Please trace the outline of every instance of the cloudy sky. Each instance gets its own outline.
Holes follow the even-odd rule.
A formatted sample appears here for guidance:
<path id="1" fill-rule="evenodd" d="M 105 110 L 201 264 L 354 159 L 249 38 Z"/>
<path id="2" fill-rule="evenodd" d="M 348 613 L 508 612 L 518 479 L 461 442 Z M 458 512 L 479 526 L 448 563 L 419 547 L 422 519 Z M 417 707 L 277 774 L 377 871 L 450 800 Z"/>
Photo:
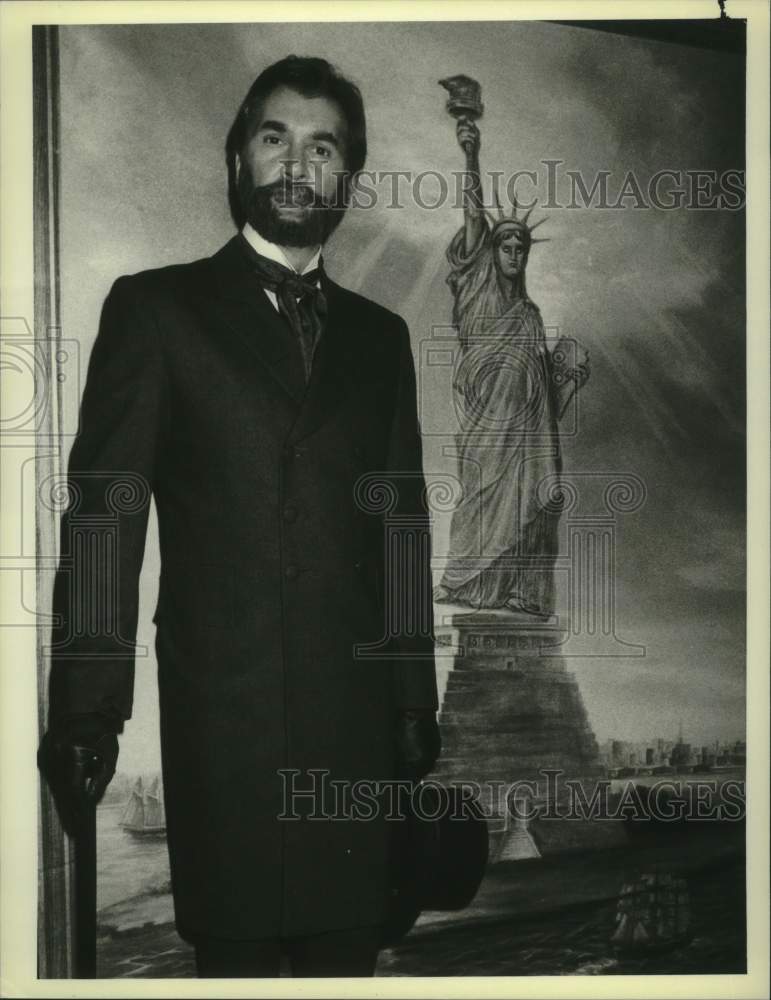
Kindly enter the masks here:
<path id="1" fill-rule="evenodd" d="M 62 40 L 63 335 L 80 339 L 84 371 L 102 299 L 116 275 L 213 253 L 232 233 L 225 197 L 222 147 L 232 116 L 254 76 L 268 63 L 290 53 L 325 55 L 361 86 L 368 111 L 370 170 L 458 171 L 463 163 L 438 79 L 459 72 L 481 82 L 485 112 L 481 121 L 483 170 L 536 170 L 540 201 L 548 199 L 545 160 L 561 160 L 556 201 L 569 202 L 566 170 L 580 171 L 586 182 L 606 170 L 612 202 L 629 170 L 645 185 L 656 171 L 743 169 L 743 65 L 727 55 L 546 24 L 465 24 L 170 26 L 66 28 Z M 581 340 L 592 356 L 592 378 L 583 395 L 578 432 L 563 444 L 567 473 L 632 473 L 644 482 L 648 497 L 640 510 L 616 519 L 617 635 L 646 649 L 644 657 L 571 657 L 596 735 L 635 739 L 676 734 L 681 718 L 686 739 L 697 743 L 744 734 L 744 349 L 744 220 L 742 212 L 633 207 L 630 198 L 624 208 L 552 208 L 539 234 L 551 240 L 534 248 L 528 269 L 528 288 L 548 327 Z M 398 311 L 409 321 L 421 384 L 428 475 L 452 469 L 442 449 L 453 440 L 450 381 L 420 367 L 425 345 L 451 318 L 444 249 L 463 216 L 451 203 L 424 209 L 406 191 L 401 209 L 389 208 L 385 194 L 371 210 L 353 209 L 324 254 L 331 276 Z M 123 739 L 123 767 L 148 771 L 157 760 L 154 664 L 151 658 L 138 666 L 135 716 Z M 158 563 L 153 534 L 147 544 L 140 636 L 151 646 Z M 448 526 L 440 519 L 434 543 L 441 554 Z"/>

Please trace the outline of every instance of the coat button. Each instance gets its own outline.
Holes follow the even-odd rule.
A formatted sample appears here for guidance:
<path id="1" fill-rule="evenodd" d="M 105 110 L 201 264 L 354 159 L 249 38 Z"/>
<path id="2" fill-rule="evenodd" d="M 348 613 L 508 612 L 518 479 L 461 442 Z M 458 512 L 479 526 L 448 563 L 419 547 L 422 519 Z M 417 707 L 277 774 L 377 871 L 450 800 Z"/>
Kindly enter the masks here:
<path id="1" fill-rule="evenodd" d="M 283 514 L 285 521 L 289 522 L 293 522 L 297 519 L 298 513 L 297 508 L 291 505 L 285 507 Z"/>
<path id="2" fill-rule="evenodd" d="M 290 580 L 294 580 L 298 578 L 299 572 L 298 567 L 294 565 L 288 565 L 285 569 L 285 577 Z"/>

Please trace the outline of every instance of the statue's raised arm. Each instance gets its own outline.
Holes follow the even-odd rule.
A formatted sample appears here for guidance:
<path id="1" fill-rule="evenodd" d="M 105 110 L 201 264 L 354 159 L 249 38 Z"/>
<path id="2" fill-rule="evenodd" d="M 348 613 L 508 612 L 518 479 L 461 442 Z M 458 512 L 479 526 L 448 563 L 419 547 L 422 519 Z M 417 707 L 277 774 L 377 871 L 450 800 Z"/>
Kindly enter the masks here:
<path id="1" fill-rule="evenodd" d="M 464 251 L 469 255 L 486 229 L 479 162 L 480 132 L 474 121 L 482 116 L 484 106 L 481 102 L 481 88 L 477 81 L 464 75 L 457 75 L 438 81 L 449 93 L 447 112 L 457 119 L 456 131 L 458 142 L 465 154 L 465 173 L 461 187 L 465 226 Z"/>
<path id="2" fill-rule="evenodd" d="M 480 134 L 478 127 L 471 119 L 461 118 L 457 122 L 456 132 L 459 143 L 466 153 L 466 175 L 463 179 L 462 189 L 462 198 L 465 226 L 465 250 L 467 254 L 471 252 L 481 238 L 486 225 L 483 207 L 479 162 Z"/>

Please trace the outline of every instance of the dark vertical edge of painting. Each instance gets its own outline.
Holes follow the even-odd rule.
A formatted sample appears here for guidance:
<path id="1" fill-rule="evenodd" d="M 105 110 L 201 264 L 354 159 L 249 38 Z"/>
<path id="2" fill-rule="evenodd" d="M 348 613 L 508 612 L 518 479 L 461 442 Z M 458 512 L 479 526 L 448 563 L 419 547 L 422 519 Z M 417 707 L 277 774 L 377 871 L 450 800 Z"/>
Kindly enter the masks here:
<path id="1" fill-rule="evenodd" d="M 51 565 L 57 554 L 57 516 L 51 504 L 41 503 L 42 490 L 61 469 L 61 401 L 56 374 L 59 322 L 59 27 L 38 25 L 32 27 L 33 73 L 33 124 L 34 318 L 36 401 L 40 405 L 36 436 L 35 481 L 36 600 L 41 622 L 46 622 L 53 584 Z M 72 912 L 73 861 L 69 843 L 65 836 L 48 785 L 41 779 L 38 822 L 38 978 L 70 978 L 73 973 L 74 940 Z M 46 627 L 41 624 L 37 631 L 38 729 L 42 736 L 46 721 L 48 664 Z"/>

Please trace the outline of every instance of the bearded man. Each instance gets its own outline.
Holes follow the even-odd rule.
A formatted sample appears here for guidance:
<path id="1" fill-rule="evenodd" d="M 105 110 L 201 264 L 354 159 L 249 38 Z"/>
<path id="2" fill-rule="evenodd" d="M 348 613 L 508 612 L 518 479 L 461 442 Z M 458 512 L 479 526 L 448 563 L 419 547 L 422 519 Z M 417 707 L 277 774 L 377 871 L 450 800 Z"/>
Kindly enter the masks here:
<path id="1" fill-rule="evenodd" d="M 415 780 L 429 771 L 439 753 L 427 545 L 409 547 L 395 578 L 385 560 L 383 518 L 393 513 L 425 537 L 428 527 L 410 338 L 402 318 L 333 282 L 322 269 L 321 247 L 341 220 L 366 154 L 365 116 L 360 91 L 322 59 L 287 57 L 267 69 L 253 82 L 226 140 L 232 210 L 239 232 L 212 257 L 117 279 L 105 302 L 67 471 L 73 503 L 62 519 L 61 562 L 56 582 L 48 741 L 70 793 L 88 802 L 98 798 L 115 770 L 119 734 L 131 714 L 138 589 L 150 496 L 156 498 L 162 571 L 155 617 L 163 773 L 172 887 L 178 931 L 195 945 L 199 976 L 277 976 L 284 951 L 295 975 L 372 975 L 389 902 L 389 824 L 383 809 L 352 810 L 351 789 L 381 787 L 395 777 Z M 409 627 L 384 634 L 386 589 L 409 579 Z M 387 487 L 390 511 L 361 500 L 377 482 Z M 94 767 L 88 781 L 76 767 L 85 754 Z M 326 795 L 333 781 L 348 807 Z"/>

